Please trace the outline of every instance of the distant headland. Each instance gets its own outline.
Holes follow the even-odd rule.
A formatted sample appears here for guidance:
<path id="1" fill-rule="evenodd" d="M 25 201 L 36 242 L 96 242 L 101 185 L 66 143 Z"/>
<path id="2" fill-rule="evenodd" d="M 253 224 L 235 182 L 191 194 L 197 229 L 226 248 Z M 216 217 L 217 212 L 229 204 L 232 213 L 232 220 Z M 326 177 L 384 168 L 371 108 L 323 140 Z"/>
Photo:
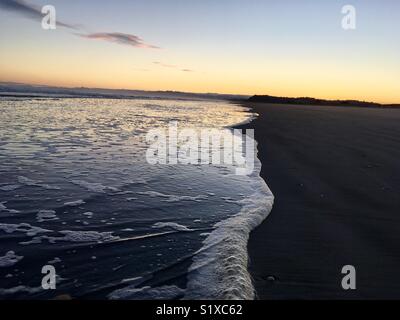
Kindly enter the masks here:
<path id="1" fill-rule="evenodd" d="M 281 97 L 266 95 L 254 95 L 247 100 L 250 102 L 256 102 L 276 104 L 282 104 L 305 105 L 312 105 L 335 106 L 363 107 L 380 107 L 378 108 L 387 107 L 396 108 L 400 107 L 400 104 L 382 104 L 371 102 L 362 101 L 354 100 L 329 100 L 306 97 L 291 98 L 289 97 Z"/>

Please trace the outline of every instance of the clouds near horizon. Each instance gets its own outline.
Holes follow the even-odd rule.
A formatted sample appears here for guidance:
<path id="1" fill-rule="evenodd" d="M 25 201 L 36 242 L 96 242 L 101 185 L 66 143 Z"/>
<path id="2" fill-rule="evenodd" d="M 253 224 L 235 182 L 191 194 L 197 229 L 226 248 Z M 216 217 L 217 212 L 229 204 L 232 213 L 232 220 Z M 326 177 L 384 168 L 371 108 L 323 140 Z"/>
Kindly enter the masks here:
<path id="1" fill-rule="evenodd" d="M 194 72 L 193 70 L 186 68 L 182 68 L 178 66 L 169 64 L 166 64 L 162 62 L 158 61 L 154 61 L 153 64 L 166 68 L 169 68 L 178 69 L 183 72 Z"/>
<path id="2" fill-rule="evenodd" d="M 132 34 L 116 32 L 101 32 L 97 33 L 87 33 L 89 34 L 73 33 L 76 35 L 83 38 L 89 39 L 102 40 L 122 45 L 125 45 L 139 48 L 156 49 L 160 49 L 159 47 L 152 45 L 148 44 L 142 39 L 139 36 Z M 0 8 L 17 13 L 27 18 L 37 21 L 41 21 L 44 16 L 41 11 L 41 8 L 32 4 L 30 4 L 24 0 L 0 0 Z M 80 30 L 81 28 L 75 25 L 69 23 L 63 22 L 57 19 L 57 25 L 70 29 L 75 30 Z"/>
<path id="3" fill-rule="evenodd" d="M 123 45 L 131 46 L 141 48 L 160 49 L 159 47 L 145 43 L 144 40 L 137 36 L 136 35 L 116 32 L 105 32 L 103 33 L 80 34 L 78 35 L 87 39 L 102 40 Z"/>

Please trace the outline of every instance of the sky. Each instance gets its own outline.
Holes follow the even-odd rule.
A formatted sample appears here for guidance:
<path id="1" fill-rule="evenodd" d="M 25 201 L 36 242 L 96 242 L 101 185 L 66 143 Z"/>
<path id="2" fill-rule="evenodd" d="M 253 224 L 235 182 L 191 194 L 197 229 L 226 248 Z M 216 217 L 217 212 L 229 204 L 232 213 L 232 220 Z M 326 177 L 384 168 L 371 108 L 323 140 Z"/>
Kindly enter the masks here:
<path id="1" fill-rule="evenodd" d="M 212 92 L 238 94 L 266 94 L 291 97 L 304 96 L 331 99 L 354 99 L 387 103 L 400 103 L 400 1 L 396 0 L 145 0 L 95 0 L 0 0 L 0 81 L 50 85 L 54 86 L 152 90 L 171 90 L 193 92 Z M 50 4 L 56 8 L 58 26 L 56 30 L 44 30 L 41 25 L 41 7 Z M 356 8 L 356 30 L 342 29 L 342 7 L 349 4 Z"/>

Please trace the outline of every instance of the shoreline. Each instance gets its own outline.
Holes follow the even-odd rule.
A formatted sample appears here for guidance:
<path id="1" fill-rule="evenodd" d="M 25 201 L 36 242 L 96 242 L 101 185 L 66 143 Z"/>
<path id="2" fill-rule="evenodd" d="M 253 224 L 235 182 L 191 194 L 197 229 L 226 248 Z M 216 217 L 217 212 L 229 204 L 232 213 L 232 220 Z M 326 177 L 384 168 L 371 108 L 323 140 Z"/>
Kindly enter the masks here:
<path id="1" fill-rule="evenodd" d="M 252 300 L 256 299 L 254 283 L 248 269 L 249 254 L 247 248 L 249 237 L 252 231 L 264 221 L 270 213 L 274 202 L 274 197 L 268 186 L 260 175 L 262 162 L 257 158 L 253 172 L 241 182 L 250 183 L 252 192 L 241 205 L 241 209 L 225 219 L 218 222 L 214 225 L 212 230 L 202 243 L 202 247 L 193 255 L 192 262 L 187 271 L 187 279 L 184 300 L 214 299 L 219 300 Z M 251 116 L 239 123 L 234 124 L 224 127 L 231 129 L 239 128 L 250 125 L 258 116 L 252 112 L 252 108 L 245 108 L 247 113 Z M 240 104 L 235 104 L 240 107 Z"/>
<path id="2" fill-rule="evenodd" d="M 372 108 L 281 105 L 257 103 L 241 103 L 245 107 L 260 115 L 250 123 L 237 126 L 242 129 L 255 129 L 255 136 L 258 146 L 258 157 L 262 164 L 260 175 L 271 189 L 275 197 L 275 203 L 270 214 L 259 227 L 251 232 L 248 247 L 250 260 L 249 268 L 258 299 L 386 299 L 400 298 L 400 278 L 392 279 L 400 267 L 400 255 L 395 244 L 399 242 L 400 216 L 400 201 L 397 196 L 400 189 L 400 148 L 399 109 L 378 109 Z M 353 264 L 357 271 L 357 290 L 344 291 L 341 286 L 341 267 Z"/>

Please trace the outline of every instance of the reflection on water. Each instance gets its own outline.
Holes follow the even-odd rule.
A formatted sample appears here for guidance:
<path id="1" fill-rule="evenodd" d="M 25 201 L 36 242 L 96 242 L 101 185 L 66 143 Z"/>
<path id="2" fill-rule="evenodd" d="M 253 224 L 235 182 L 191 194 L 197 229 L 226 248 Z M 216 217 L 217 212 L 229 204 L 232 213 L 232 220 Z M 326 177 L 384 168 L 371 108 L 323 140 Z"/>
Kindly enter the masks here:
<path id="1" fill-rule="evenodd" d="M 250 178 L 235 176 L 231 168 L 226 167 L 170 165 L 148 166 L 145 156 L 147 145 L 144 135 L 152 128 L 165 127 L 172 121 L 177 121 L 180 127 L 213 127 L 220 128 L 244 121 L 250 116 L 243 108 L 223 102 L 148 100 L 79 99 L 13 99 L 1 98 L 0 103 L 0 262 L 0 298 L 50 298 L 66 294 L 76 298 L 104 298 L 113 293 L 112 297 L 123 298 L 126 286 L 158 288 L 137 297 L 142 298 L 149 294 L 159 297 L 174 298 L 183 296 L 186 286 L 187 271 L 193 261 L 193 257 L 216 223 L 240 211 L 244 199 L 255 191 Z M 58 274 L 57 291 L 45 291 L 41 289 L 41 267 L 47 264 L 54 265 Z"/>

